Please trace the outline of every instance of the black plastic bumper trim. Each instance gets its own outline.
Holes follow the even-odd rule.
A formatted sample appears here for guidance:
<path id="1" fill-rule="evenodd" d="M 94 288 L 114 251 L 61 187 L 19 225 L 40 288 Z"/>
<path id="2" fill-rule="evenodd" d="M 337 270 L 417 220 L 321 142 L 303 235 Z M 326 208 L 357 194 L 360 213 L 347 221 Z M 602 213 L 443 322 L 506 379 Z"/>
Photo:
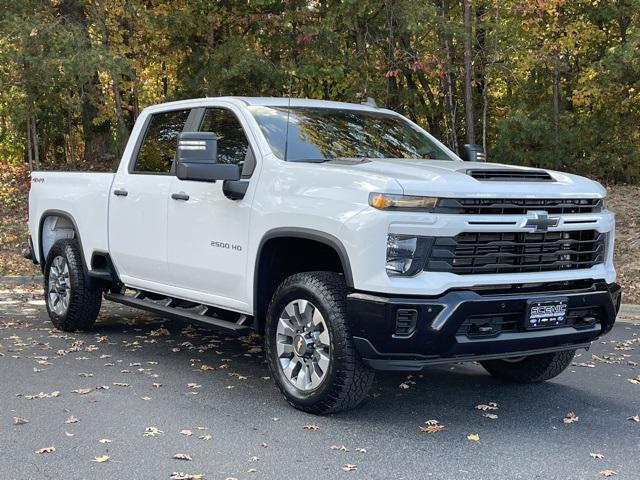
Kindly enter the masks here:
<path id="1" fill-rule="evenodd" d="M 407 297 L 359 292 L 350 293 L 347 298 L 347 310 L 350 327 L 358 351 L 364 360 L 395 360 L 424 361 L 435 358 L 445 363 L 461 358 L 474 358 L 483 355 L 513 356 L 522 351 L 544 352 L 548 349 L 567 349 L 574 345 L 586 345 L 610 331 L 613 326 L 620 303 L 620 287 L 616 284 L 608 284 L 602 280 L 598 280 L 588 287 L 568 290 L 545 290 L 521 292 L 516 291 L 485 294 L 469 289 L 451 290 L 439 296 Z M 567 299 L 570 312 L 578 312 L 592 307 L 600 312 L 594 321 L 566 325 L 548 329 L 526 330 L 525 319 L 528 302 L 532 299 L 551 300 L 555 298 Z M 460 328 L 468 318 L 479 315 L 506 316 L 517 321 L 517 328 L 489 335 L 469 336 L 460 332 Z M 397 311 L 411 308 L 418 312 L 416 328 L 410 337 L 398 338 L 395 334 Z"/>
<path id="2" fill-rule="evenodd" d="M 506 353 L 483 354 L 473 355 L 464 355 L 449 357 L 401 358 L 389 358 L 385 357 L 377 358 L 362 358 L 363 362 L 372 369 L 380 371 L 418 371 L 430 366 L 446 364 L 512 358 L 549 353 L 568 350 L 583 349 L 589 349 L 592 343 L 588 343 L 568 344 L 531 350 L 523 350 Z M 375 349 L 366 339 L 357 338 L 357 342 L 360 347 Z M 366 347 L 360 342 L 366 342 L 369 346 Z"/>

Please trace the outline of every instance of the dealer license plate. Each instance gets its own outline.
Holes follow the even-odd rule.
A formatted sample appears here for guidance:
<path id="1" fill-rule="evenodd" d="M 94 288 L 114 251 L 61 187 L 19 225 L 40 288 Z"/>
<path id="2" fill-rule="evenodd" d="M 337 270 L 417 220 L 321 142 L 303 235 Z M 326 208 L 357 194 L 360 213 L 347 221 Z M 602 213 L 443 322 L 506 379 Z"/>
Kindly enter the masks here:
<path id="1" fill-rule="evenodd" d="M 544 301 L 530 300 L 528 303 L 527 315 L 524 328 L 531 329 L 554 327 L 565 325 L 567 321 L 567 309 L 568 301 L 565 297 L 564 299 Z"/>

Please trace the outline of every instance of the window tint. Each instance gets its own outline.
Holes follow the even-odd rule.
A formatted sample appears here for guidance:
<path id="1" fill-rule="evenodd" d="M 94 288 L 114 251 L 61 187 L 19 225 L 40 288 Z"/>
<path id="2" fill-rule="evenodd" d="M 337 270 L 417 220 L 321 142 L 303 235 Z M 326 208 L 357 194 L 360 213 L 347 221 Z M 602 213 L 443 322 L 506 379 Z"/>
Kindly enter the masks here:
<path id="1" fill-rule="evenodd" d="M 189 110 L 179 110 L 175 111 L 164 112 L 152 115 L 142 144 L 137 159 L 134 170 L 135 172 L 154 173 L 169 173 L 175 156 L 178 136 L 182 131 L 189 114 Z"/>
<path id="2" fill-rule="evenodd" d="M 254 164 L 252 155 L 247 138 L 241 125 L 233 113 L 227 109 L 221 108 L 211 108 L 206 110 L 201 129 L 204 132 L 212 132 L 216 134 L 217 138 L 217 155 L 219 163 L 241 164 L 247 160 L 249 160 L 243 169 L 243 177 L 250 176 L 252 168 L 250 164 Z"/>

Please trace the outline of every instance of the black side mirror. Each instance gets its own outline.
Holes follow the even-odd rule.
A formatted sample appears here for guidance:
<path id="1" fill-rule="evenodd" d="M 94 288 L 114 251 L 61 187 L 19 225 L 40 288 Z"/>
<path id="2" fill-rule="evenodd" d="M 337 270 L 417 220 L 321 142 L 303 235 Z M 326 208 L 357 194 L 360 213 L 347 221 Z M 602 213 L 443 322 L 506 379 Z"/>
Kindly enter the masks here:
<path id="1" fill-rule="evenodd" d="M 462 158 L 464 161 L 475 162 L 486 162 L 486 155 L 481 145 L 475 144 L 465 144 L 463 147 L 463 153 Z"/>
<path id="2" fill-rule="evenodd" d="M 218 180 L 239 180 L 241 175 L 238 165 L 232 164 L 221 164 L 217 163 L 217 138 L 214 133 L 206 132 L 186 132 L 179 135 L 176 157 L 176 176 L 182 180 L 187 180 L 211 182 Z"/>

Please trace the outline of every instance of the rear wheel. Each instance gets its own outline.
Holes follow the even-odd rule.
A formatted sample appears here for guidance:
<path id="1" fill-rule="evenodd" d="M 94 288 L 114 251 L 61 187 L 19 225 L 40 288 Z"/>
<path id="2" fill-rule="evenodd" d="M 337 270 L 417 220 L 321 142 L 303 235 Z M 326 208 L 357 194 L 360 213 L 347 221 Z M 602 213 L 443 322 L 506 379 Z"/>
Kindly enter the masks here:
<path id="1" fill-rule="evenodd" d="M 85 274 L 82 257 L 76 239 L 65 239 L 56 241 L 49 252 L 45 266 L 45 298 L 48 314 L 55 327 L 64 331 L 87 330 L 93 327 L 101 306 L 102 290 L 97 282 Z"/>
<path id="2" fill-rule="evenodd" d="M 330 272 L 305 272 L 288 277 L 279 287 L 273 297 L 267 313 L 265 336 L 266 352 L 272 374 L 279 388 L 293 407 L 312 413 L 323 414 L 353 408 L 366 398 L 375 373 L 364 365 L 356 352 L 348 327 L 346 313 L 346 287 L 341 276 Z"/>
<path id="3" fill-rule="evenodd" d="M 509 381 L 519 383 L 532 383 L 545 381 L 557 376 L 565 370 L 571 363 L 575 354 L 575 350 L 567 350 L 563 351 L 510 359 L 484 361 L 480 363 L 490 374 L 498 378 Z"/>

